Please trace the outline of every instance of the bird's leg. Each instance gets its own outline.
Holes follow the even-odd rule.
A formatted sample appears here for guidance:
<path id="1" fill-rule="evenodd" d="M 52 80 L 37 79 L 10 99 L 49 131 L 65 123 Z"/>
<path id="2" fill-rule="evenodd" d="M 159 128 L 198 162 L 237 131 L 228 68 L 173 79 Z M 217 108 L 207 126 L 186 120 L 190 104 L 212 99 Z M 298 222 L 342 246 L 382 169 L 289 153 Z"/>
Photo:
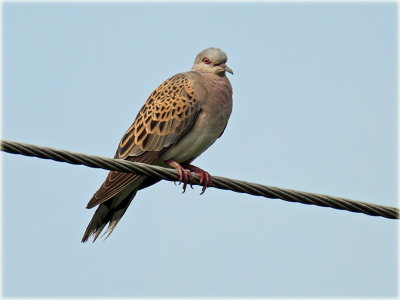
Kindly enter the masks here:
<path id="1" fill-rule="evenodd" d="M 176 169 L 177 170 L 179 175 L 179 179 L 180 183 L 183 183 L 183 194 L 186 190 L 186 189 L 188 182 L 192 187 L 193 180 L 193 176 L 190 170 L 185 168 L 178 163 L 172 160 L 166 160 L 165 163 L 171 167 Z"/>
<path id="2" fill-rule="evenodd" d="M 183 163 L 185 164 L 182 164 L 182 167 L 199 175 L 200 179 L 198 184 L 202 185 L 202 190 L 201 194 L 203 194 L 207 188 L 211 185 L 212 181 L 212 179 L 211 175 L 207 172 L 200 168 L 187 163 Z"/>

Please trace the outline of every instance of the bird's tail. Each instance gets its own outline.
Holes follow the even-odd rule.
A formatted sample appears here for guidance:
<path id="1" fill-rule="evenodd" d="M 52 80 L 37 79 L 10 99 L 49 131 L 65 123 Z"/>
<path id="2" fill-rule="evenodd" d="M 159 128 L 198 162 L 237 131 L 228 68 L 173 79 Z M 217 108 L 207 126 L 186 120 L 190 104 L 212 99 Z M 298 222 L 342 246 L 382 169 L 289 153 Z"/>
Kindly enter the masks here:
<path id="1" fill-rule="evenodd" d="M 105 239 L 107 239 L 114 229 L 126 211 L 136 194 L 137 190 L 136 188 L 127 195 L 122 193 L 118 194 L 112 198 L 99 205 L 92 218 L 83 236 L 82 241 L 83 243 L 87 241 L 91 235 L 93 238 L 93 242 L 97 239 L 106 225 L 109 224 L 107 229 L 103 235 L 106 235 Z"/>

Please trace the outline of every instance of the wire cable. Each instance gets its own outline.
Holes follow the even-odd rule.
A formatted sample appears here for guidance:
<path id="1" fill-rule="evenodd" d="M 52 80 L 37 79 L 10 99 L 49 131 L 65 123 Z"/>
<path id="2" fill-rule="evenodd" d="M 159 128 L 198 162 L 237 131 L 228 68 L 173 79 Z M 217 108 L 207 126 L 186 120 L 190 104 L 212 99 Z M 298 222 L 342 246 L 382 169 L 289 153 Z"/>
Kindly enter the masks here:
<path id="1" fill-rule="evenodd" d="M 399 208 L 373 204 L 344 198 L 275 187 L 269 186 L 238 180 L 217 176 L 212 176 L 212 180 L 211 187 L 226 190 L 274 199 L 279 199 L 287 201 L 332 208 L 342 210 L 374 216 L 379 216 L 391 219 L 399 219 Z M 114 159 L 97 156 L 78 153 L 47 147 L 2 140 L 1 143 L 1 150 L 9 153 L 54 160 L 55 161 L 78 165 L 83 165 L 94 168 L 99 168 L 108 170 L 135 173 L 160 179 L 171 181 L 178 181 L 179 178 L 177 170 L 136 162 L 131 162 L 119 159 Z M 199 185 L 199 176 L 193 173 L 194 184 Z"/>

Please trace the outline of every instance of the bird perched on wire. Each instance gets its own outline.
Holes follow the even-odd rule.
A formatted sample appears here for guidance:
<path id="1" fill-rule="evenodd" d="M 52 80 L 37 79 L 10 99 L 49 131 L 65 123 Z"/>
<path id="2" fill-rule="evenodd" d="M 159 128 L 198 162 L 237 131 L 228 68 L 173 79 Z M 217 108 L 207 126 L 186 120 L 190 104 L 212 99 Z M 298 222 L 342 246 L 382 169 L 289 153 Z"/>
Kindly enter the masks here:
<path id="1" fill-rule="evenodd" d="M 211 177 L 209 173 L 191 164 L 191 162 L 208 148 L 221 136 L 225 129 L 232 110 L 232 88 L 225 72 L 233 74 L 232 70 L 226 65 L 227 57 L 223 51 L 217 48 L 207 48 L 199 53 L 196 57 L 191 71 L 177 74 L 168 79 L 153 91 L 137 115 L 133 123 L 123 137 L 114 158 L 163 166 L 169 166 L 178 170 L 179 174 L 179 181 L 183 183 L 183 192 L 193 179 L 192 172 L 199 174 L 202 194 L 211 183 Z M 91 235 L 94 242 L 108 223 L 106 238 L 110 235 L 126 211 L 138 190 L 145 188 L 160 180 L 136 174 L 111 171 L 102 185 L 89 202 L 87 208 L 98 206 L 82 238 L 82 242 L 86 242 Z"/>

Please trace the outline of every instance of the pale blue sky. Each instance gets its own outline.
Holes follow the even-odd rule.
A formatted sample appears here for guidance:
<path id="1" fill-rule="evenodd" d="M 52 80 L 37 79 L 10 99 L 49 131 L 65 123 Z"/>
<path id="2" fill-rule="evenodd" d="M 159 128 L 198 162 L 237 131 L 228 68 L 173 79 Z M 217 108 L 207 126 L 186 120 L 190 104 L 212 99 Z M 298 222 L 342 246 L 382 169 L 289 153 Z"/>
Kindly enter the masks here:
<path id="1" fill-rule="evenodd" d="M 121 137 L 152 90 L 169 76 L 189 69 L 196 54 L 208 46 L 220 47 L 229 55 L 228 64 L 236 73 L 230 77 L 234 90 L 234 112 L 223 137 L 195 162 L 213 174 L 271 185 L 350 198 L 396 207 L 396 83 L 396 8 L 396 3 L 257 3 L 143 4 L 139 3 L 43 4 L 7 3 L 3 5 L 3 138 L 86 153 L 112 157 Z M 139 193 L 109 240 L 81 244 L 80 239 L 94 211 L 85 209 L 85 205 L 105 177 L 106 171 L 7 154 L 3 154 L 3 295 L 18 297 L 158 297 L 203 296 L 228 297 L 395 297 L 397 292 L 397 221 L 382 218 L 210 189 L 201 197 L 199 186 L 181 195 L 181 189 L 170 182 L 162 182 Z"/>

